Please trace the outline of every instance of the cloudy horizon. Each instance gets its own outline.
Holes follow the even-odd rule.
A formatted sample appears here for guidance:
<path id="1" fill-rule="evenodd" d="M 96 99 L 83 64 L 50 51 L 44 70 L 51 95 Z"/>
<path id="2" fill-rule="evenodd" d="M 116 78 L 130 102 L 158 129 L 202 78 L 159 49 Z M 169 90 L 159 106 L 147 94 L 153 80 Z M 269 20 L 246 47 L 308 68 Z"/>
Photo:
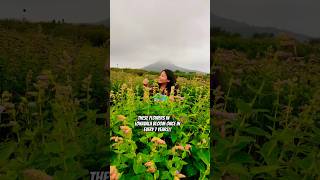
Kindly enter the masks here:
<path id="1" fill-rule="evenodd" d="M 318 23 L 320 15 L 319 6 L 320 8 L 320 1 L 314 0 L 306 0 L 302 1 L 298 0 L 262 0 L 258 1 L 254 0 L 244 0 L 240 1 L 232 0 L 212 0 L 210 6 L 211 4 L 211 12 L 216 15 L 226 18 L 235 20 L 240 22 L 244 22 L 248 24 L 257 26 L 266 27 L 273 27 L 298 33 L 307 35 L 313 37 L 320 37 L 320 24 Z"/>
<path id="2" fill-rule="evenodd" d="M 143 0 L 132 1 L 130 0 L 110 0 L 111 13 L 110 26 L 111 47 L 110 60 L 111 67 L 134 68 L 142 68 L 159 60 L 167 60 L 180 67 L 205 72 L 210 72 L 210 0 L 199 1 L 189 0 L 178 0 L 174 1 L 166 0 L 157 1 Z"/>

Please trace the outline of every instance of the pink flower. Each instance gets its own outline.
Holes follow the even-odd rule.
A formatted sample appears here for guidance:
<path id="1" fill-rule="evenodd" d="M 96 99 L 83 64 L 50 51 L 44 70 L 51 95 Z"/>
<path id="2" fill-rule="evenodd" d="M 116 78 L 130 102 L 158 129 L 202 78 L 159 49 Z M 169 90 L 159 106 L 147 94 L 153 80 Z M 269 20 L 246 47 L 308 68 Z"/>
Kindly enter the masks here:
<path id="1" fill-rule="evenodd" d="M 123 138 L 121 137 L 114 136 L 110 138 L 110 140 L 114 140 L 115 142 L 119 142 L 123 141 Z"/>
<path id="2" fill-rule="evenodd" d="M 123 121 L 127 118 L 123 115 L 117 115 L 117 119 L 120 121 Z"/>
<path id="3" fill-rule="evenodd" d="M 156 169 L 155 167 L 151 167 L 147 169 L 147 172 L 153 173 L 157 170 Z"/>
<path id="4" fill-rule="evenodd" d="M 191 146 L 190 144 L 187 144 L 185 147 L 186 150 L 190 150 Z"/>
<path id="5" fill-rule="evenodd" d="M 155 142 L 157 144 L 165 144 L 167 143 L 163 140 L 157 137 L 153 137 L 151 141 L 151 142 Z"/>
<path id="6" fill-rule="evenodd" d="M 174 180 L 180 180 L 181 178 L 185 178 L 186 176 L 182 174 L 178 171 L 176 171 L 176 174 L 174 176 Z"/>
<path id="7" fill-rule="evenodd" d="M 130 127 L 126 126 L 120 126 L 120 128 L 123 132 L 124 134 L 129 135 L 133 132 L 132 131 Z"/>
<path id="8" fill-rule="evenodd" d="M 117 169 L 116 166 L 110 166 L 110 180 L 118 180 L 119 178 L 119 174 Z"/>
<path id="9" fill-rule="evenodd" d="M 154 164 L 150 161 L 149 161 L 144 164 L 144 165 L 148 167 L 152 166 Z"/>

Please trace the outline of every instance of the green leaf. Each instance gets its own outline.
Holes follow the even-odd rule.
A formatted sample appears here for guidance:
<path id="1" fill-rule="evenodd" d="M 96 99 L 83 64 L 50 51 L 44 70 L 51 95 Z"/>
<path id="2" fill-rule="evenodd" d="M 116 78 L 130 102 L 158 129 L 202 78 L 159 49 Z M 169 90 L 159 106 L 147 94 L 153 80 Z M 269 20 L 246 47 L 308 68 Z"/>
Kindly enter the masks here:
<path id="1" fill-rule="evenodd" d="M 232 155 L 229 161 L 229 162 L 234 163 L 254 163 L 254 160 L 248 153 L 240 151 L 241 152 L 238 152 Z"/>
<path id="2" fill-rule="evenodd" d="M 193 161 L 194 166 L 201 172 L 204 172 L 206 169 L 205 164 L 201 161 Z"/>
<path id="3" fill-rule="evenodd" d="M 44 149 L 45 153 L 59 153 L 61 151 L 60 148 L 60 144 L 56 142 L 50 142 L 45 144 L 45 148 Z"/>
<path id="4" fill-rule="evenodd" d="M 146 167 L 140 162 L 135 159 L 134 160 L 133 165 L 133 169 L 135 173 L 135 174 L 139 174 L 145 172 L 146 171 Z"/>
<path id="5" fill-rule="evenodd" d="M 65 153 L 66 157 L 72 157 L 77 156 L 77 153 L 78 155 L 81 149 L 76 145 L 78 144 L 72 143 L 68 143 L 67 145 L 66 143 L 65 149 Z"/>
<path id="6" fill-rule="evenodd" d="M 152 174 L 148 173 L 144 174 L 143 173 L 143 178 L 141 179 L 149 180 L 153 180 L 154 178 Z"/>
<path id="7" fill-rule="evenodd" d="M 12 142 L 5 143 L 1 143 L 0 148 L 0 160 L 2 161 L 7 160 L 14 151 L 16 147 L 16 143 L 11 141 Z"/>
<path id="8" fill-rule="evenodd" d="M 172 161 L 175 162 L 179 162 L 181 159 L 179 157 L 175 156 L 176 157 L 173 157 Z"/>
<path id="9" fill-rule="evenodd" d="M 57 157 L 51 157 L 50 160 L 50 166 L 54 167 L 59 165 L 64 163 L 63 162 L 62 160 L 61 162 L 61 158 Z"/>
<path id="10" fill-rule="evenodd" d="M 230 173 L 231 174 L 238 174 L 247 175 L 248 173 L 247 167 L 246 169 L 242 164 L 238 163 L 232 163 L 230 164 L 229 164 L 224 167 L 226 171 Z"/>
<path id="11" fill-rule="evenodd" d="M 154 174 L 154 179 L 159 179 L 160 171 L 158 169 Z"/>
<path id="12" fill-rule="evenodd" d="M 69 179 L 75 179 L 75 174 L 70 172 L 62 171 L 56 171 L 53 178 L 54 180 Z"/>
<path id="13" fill-rule="evenodd" d="M 239 111 L 245 113 L 249 113 L 253 110 L 252 109 L 249 103 L 247 103 L 241 99 L 239 99 L 236 101 L 236 105 Z"/>
<path id="14" fill-rule="evenodd" d="M 296 134 L 294 130 L 290 129 L 285 129 L 281 130 L 279 130 L 275 133 L 275 137 L 278 138 L 276 139 L 284 143 L 288 143 L 292 142 Z"/>
<path id="15" fill-rule="evenodd" d="M 268 165 L 274 165 L 279 163 L 278 159 L 279 157 L 280 151 L 281 151 L 277 145 L 277 141 L 276 140 L 272 140 L 263 144 L 259 152 L 262 156 L 267 164 Z"/>
<path id="16" fill-rule="evenodd" d="M 139 139 L 140 141 L 141 142 L 145 144 L 148 143 L 148 137 L 146 136 L 144 136 Z"/>
<path id="17" fill-rule="evenodd" d="M 160 154 L 156 154 L 153 159 L 155 163 L 156 162 L 165 162 L 166 158 L 165 156 L 161 156 Z"/>
<path id="18" fill-rule="evenodd" d="M 168 160 L 170 161 L 166 161 L 166 165 L 168 169 L 171 169 L 172 168 L 172 164 L 173 164 L 172 160 Z"/>
<path id="19" fill-rule="evenodd" d="M 187 151 L 183 151 L 185 152 L 182 152 L 182 158 L 185 158 L 187 155 Z"/>
<path id="20" fill-rule="evenodd" d="M 209 150 L 205 149 L 199 149 L 201 150 L 197 151 L 197 155 L 208 167 L 210 163 L 210 154 Z"/>
<path id="21" fill-rule="evenodd" d="M 122 154 L 123 156 L 124 157 L 128 159 L 132 159 L 136 157 L 136 154 L 134 153 L 125 153 L 127 154 Z"/>
<path id="22" fill-rule="evenodd" d="M 193 165 L 189 164 L 184 167 L 186 172 L 187 177 L 190 177 L 196 175 L 198 171 L 197 170 Z"/>
<path id="23" fill-rule="evenodd" d="M 288 169 L 286 169 L 283 174 L 283 177 L 280 177 L 277 179 L 282 180 L 299 180 L 303 179 L 303 175 L 300 175 L 296 172 L 292 170 Z M 306 179 L 308 179 L 307 177 Z"/>
<path id="24" fill-rule="evenodd" d="M 250 134 L 261 136 L 265 136 L 269 135 L 267 132 L 257 127 L 247 127 L 249 128 L 245 128 L 244 131 Z"/>
<path id="25" fill-rule="evenodd" d="M 259 113 L 268 113 L 271 111 L 268 109 L 254 109 L 253 112 L 257 113 L 261 112 Z"/>
<path id="26" fill-rule="evenodd" d="M 120 178 L 120 180 L 124 180 L 128 179 L 133 180 L 139 180 L 143 179 L 142 175 L 134 175 L 134 176 L 131 174 L 124 174 L 126 175 L 122 175 Z"/>
<path id="27" fill-rule="evenodd" d="M 268 115 L 269 114 L 264 114 L 265 117 L 273 122 L 276 122 L 278 120 L 272 116 Z"/>
<path id="28" fill-rule="evenodd" d="M 312 156 L 310 155 L 309 155 L 303 159 L 298 161 L 299 163 L 298 162 L 298 167 L 299 167 L 304 170 L 305 170 L 309 169 L 312 164 L 311 162 L 315 161 L 314 160 Z"/>
<path id="29" fill-rule="evenodd" d="M 120 169 L 124 169 L 128 167 L 128 165 L 126 164 L 121 164 L 117 165 L 117 168 Z"/>
<path id="30" fill-rule="evenodd" d="M 173 143 L 175 143 L 177 139 L 177 133 L 175 133 L 171 135 L 171 139 Z"/>
<path id="31" fill-rule="evenodd" d="M 169 171 L 164 171 L 159 174 L 161 174 L 160 177 L 161 180 L 165 180 L 172 179 L 171 175 L 170 175 Z"/>
<path id="32" fill-rule="evenodd" d="M 252 167 L 250 170 L 250 172 L 255 175 L 257 174 L 264 173 L 270 173 L 274 172 L 279 169 L 281 168 L 278 166 L 272 165 L 268 165 L 270 166 L 266 166 Z"/>
<path id="33" fill-rule="evenodd" d="M 230 149 L 231 147 L 233 151 L 238 151 L 246 147 L 247 147 L 248 144 L 252 142 L 255 142 L 255 139 L 251 137 L 247 136 L 239 136 L 238 139 L 237 143 L 230 147 Z"/>
<path id="34" fill-rule="evenodd" d="M 138 153 L 137 156 L 137 158 L 136 158 L 138 162 L 145 162 L 149 160 L 149 159 L 148 155 L 142 153 Z"/>

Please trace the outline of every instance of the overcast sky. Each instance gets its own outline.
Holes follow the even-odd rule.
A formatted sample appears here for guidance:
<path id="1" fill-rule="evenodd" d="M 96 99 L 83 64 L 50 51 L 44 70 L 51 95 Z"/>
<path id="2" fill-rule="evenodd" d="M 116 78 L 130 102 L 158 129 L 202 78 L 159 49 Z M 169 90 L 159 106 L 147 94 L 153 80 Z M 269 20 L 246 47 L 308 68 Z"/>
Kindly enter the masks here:
<path id="1" fill-rule="evenodd" d="M 109 0 L 0 0 L 0 18 L 10 18 L 21 19 L 24 15 L 28 20 L 35 21 L 50 21 L 54 19 L 60 20 L 64 18 L 66 22 L 80 23 L 93 22 L 104 20 L 109 16 Z M 23 9 L 27 10 L 26 14 L 23 14 Z"/>
<path id="2" fill-rule="evenodd" d="M 110 61 L 112 67 L 118 67 L 141 68 L 161 59 L 168 60 L 181 67 L 205 72 L 209 72 L 210 60 L 210 0 L 119 0 L 110 0 L 111 10 L 111 18 L 110 22 L 111 28 L 111 50 Z"/>
<path id="3" fill-rule="evenodd" d="M 320 37 L 320 0 L 211 0 L 212 11 L 211 12 L 217 15 L 228 18 L 248 23 L 254 25 L 275 27 L 312 36 Z"/>

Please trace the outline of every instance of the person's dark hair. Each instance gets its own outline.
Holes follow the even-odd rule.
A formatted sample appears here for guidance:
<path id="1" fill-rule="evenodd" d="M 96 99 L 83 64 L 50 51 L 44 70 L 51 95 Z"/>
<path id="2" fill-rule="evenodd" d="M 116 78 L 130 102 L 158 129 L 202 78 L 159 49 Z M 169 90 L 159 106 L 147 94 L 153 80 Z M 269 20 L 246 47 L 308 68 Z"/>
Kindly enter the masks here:
<path id="1" fill-rule="evenodd" d="M 160 72 L 161 74 L 164 70 L 165 74 L 166 72 L 167 78 L 170 82 L 167 83 L 166 89 L 168 93 L 169 95 L 171 91 L 171 86 L 175 86 L 175 89 L 179 88 L 178 87 L 176 83 L 176 77 L 173 72 L 174 71 L 172 71 L 168 69 L 165 69 Z M 175 94 L 176 96 L 176 91 Z M 160 84 L 159 85 L 160 87 Z"/>

